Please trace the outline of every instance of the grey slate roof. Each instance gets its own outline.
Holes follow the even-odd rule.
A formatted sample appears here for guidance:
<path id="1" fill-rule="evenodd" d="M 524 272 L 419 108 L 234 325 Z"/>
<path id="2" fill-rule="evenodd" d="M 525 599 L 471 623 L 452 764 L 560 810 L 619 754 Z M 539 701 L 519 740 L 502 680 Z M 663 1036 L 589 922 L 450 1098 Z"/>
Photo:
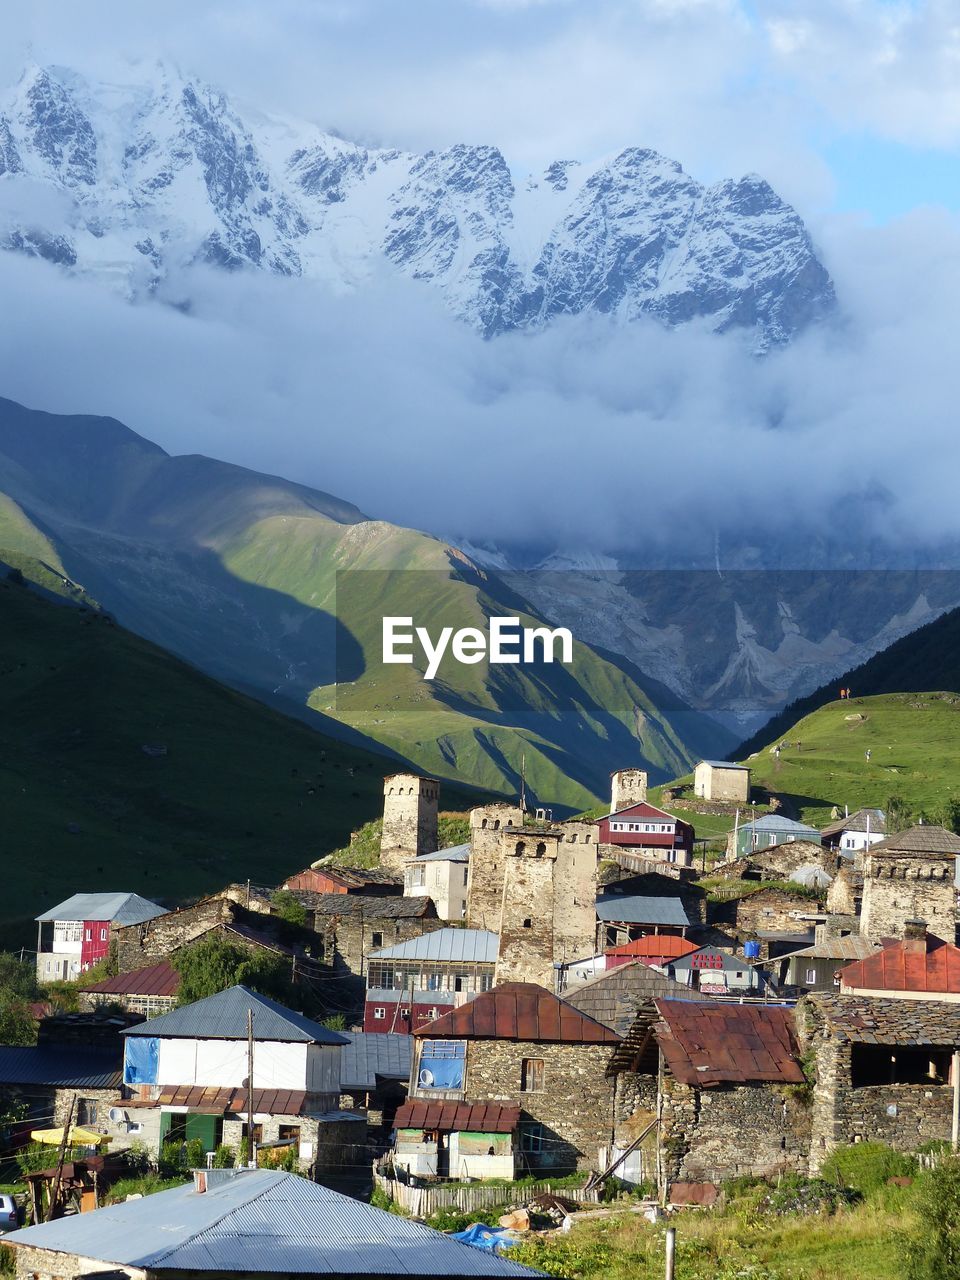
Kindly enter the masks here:
<path id="1" fill-rule="evenodd" d="M 222 992 L 156 1017 L 126 1030 L 121 1034 L 166 1038 L 190 1038 L 246 1040 L 248 1011 L 252 1009 L 254 1015 L 253 1026 L 255 1040 L 340 1045 L 347 1043 L 347 1038 L 260 994 L 238 985 Z"/>
<path id="2" fill-rule="evenodd" d="M 453 1240 L 419 1223 L 387 1213 L 291 1173 L 259 1169 L 210 1171 L 207 1191 L 201 1195 L 191 1183 L 139 1199 L 42 1224 L 4 1236 L 4 1244 L 29 1246 L 159 1273 L 198 1272 L 351 1276 L 470 1277 L 520 1277 L 544 1274 Z"/>
<path id="3" fill-rule="evenodd" d="M 832 959 L 845 961 L 861 959 L 881 949 L 879 945 L 859 935 L 852 934 L 842 937 L 828 938 L 802 949 L 776 957 L 777 961 L 793 958 Z"/>
<path id="4" fill-rule="evenodd" d="M 379 961 L 383 960 L 468 962 L 475 963 L 496 963 L 499 940 L 498 935 L 486 930 L 451 928 L 442 928 L 370 953 L 369 959 Z"/>
<path id="5" fill-rule="evenodd" d="M 597 897 L 596 912 L 601 921 L 617 921 L 627 923 L 675 926 L 689 926 L 691 922 L 680 899 L 675 897 L 628 895 L 609 893 Z"/>
<path id="6" fill-rule="evenodd" d="M 427 896 L 414 897 L 349 894 L 315 894 L 310 901 L 311 908 L 320 915 L 359 916 L 384 919 L 417 918 L 436 914 L 432 899 Z"/>
<path id="7" fill-rule="evenodd" d="M 862 808 L 849 815 L 832 822 L 822 828 L 821 833 L 825 838 L 845 832 L 867 832 L 869 816 L 869 827 L 871 834 L 882 834 L 885 830 L 885 814 L 883 810 L 875 808 Z"/>
<path id="8" fill-rule="evenodd" d="M 469 843 L 458 844 L 430 853 L 420 854 L 409 862 L 418 864 L 429 861 L 450 861 L 460 863 L 465 863 L 469 862 L 471 847 Z"/>
<path id="9" fill-rule="evenodd" d="M 932 999 L 916 999 L 861 997 L 835 993 L 815 993 L 805 998 L 809 1003 L 820 1008 L 835 1036 L 852 1042 L 897 1045 L 923 1045 L 960 1048 L 960 1004 Z"/>
<path id="10" fill-rule="evenodd" d="M 0 1046 L 0 1085 L 43 1085 L 56 1087 L 99 1088 L 115 1088 L 121 1083 L 121 1053 L 119 1047 L 115 1050 L 84 1049 L 73 1046 L 53 1046 L 49 1045 L 24 1047 Z"/>
<path id="11" fill-rule="evenodd" d="M 412 1048 L 412 1036 L 403 1034 L 365 1033 L 347 1033 L 349 1042 L 342 1050 L 340 1062 L 340 1087 L 342 1091 L 376 1089 L 378 1076 L 382 1079 L 408 1081 L 410 1073 Z"/>
<path id="12" fill-rule="evenodd" d="M 900 853 L 911 854 L 938 853 L 943 855 L 960 854 L 960 837 L 940 826 L 918 825 L 887 837 L 870 848 L 870 854 L 885 853 L 896 854 Z"/>
<path id="13" fill-rule="evenodd" d="M 35 918 L 39 922 L 88 920 L 107 921 L 119 926 L 141 923 L 168 913 L 166 909 L 134 893 L 115 892 L 111 893 L 86 893 L 76 894 Z"/>
<path id="14" fill-rule="evenodd" d="M 581 985 L 563 992 L 563 999 L 586 1015 L 625 1036 L 634 1024 L 639 1010 L 645 1006 L 651 1007 L 655 998 L 667 998 L 700 1000 L 708 998 L 640 961 L 631 961 L 605 971 Z"/>

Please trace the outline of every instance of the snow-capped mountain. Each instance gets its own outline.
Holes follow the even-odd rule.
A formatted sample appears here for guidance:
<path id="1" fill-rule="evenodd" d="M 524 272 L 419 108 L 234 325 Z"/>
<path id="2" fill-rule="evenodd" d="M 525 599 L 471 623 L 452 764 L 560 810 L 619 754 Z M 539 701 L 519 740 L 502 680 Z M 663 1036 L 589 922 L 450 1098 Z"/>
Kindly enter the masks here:
<path id="1" fill-rule="evenodd" d="M 556 316 L 594 310 L 629 320 L 648 313 L 673 326 L 697 319 L 717 331 L 742 328 L 758 350 L 782 343 L 833 306 L 833 287 L 799 216 L 757 175 L 703 187 L 674 161 L 647 149 L 630 148 L 596 165 L 558 159 L 539 174 L 517 174 L 495 146 L 459 145 L 423 155 L 354 145 L 306 123 L 240 110 L 220 92 L 163 66 L 132 70 L 121 83 L 92 82 L 67 69 L 32 67 L 0 102 L 0 244 L 99 277 L 134 294 L 154 286 L 174 266 L 197 261 L 324 279 L 339 288 L 353 288 L 385 267 L 434 285 L 452 311 L 488 336 L 543 324 Z M 55 192 L 58 201 L 38 200 L 38 186 Z"/>

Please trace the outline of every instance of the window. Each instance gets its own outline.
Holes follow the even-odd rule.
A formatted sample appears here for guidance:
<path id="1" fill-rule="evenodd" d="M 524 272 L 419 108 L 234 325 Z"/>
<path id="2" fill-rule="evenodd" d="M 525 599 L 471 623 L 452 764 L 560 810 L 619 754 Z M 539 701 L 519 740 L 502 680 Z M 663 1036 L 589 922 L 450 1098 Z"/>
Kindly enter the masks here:
<path id="1" fill-rule="evenodd" d="M 544 1084 L 544 1060 L 537 1058 L 523 1058 L 521 1068 L 521 1092 L 539 1092 L 543 1090 Z"/>
<path id="2" fill-rule="evenodd" d="M 374 931 L 372 934 L 372 945 L 374 949 L 381 948 L 383 945 L 383 936 L 382 932 Z"/>
<path id="3" fill-rule="evenodd" d="M 100 928 L 100 941 L 106 941 L 108 936 L 108 930 L 105 928 Z"/>
<path id="4" fill-rule="evenodd" d="M 900 1046 L 865 1044 L 853 1044 L 851 1055 L 851 1087 L 855 1088 L 894 1084 L 909 1084 L 946 1085 L 949 1080 L 951 1049 L 923 1046 Z"/>
<path id="5" fill-rule="evenodd" d="M 381 1020 L 385 1019 L 385 1008 L 380 1006 L 374 1007 L 373 1015 L 375 1020 Z"/>
<path id="6" fill-rule="evenodd" d="M 532 927 L 532 918 L 525 918 L 523 921 L 523 927 L 528 929 Z"/>
<path id="7" fill-rule="evenodd" d="M 258 1145 L 262 1143 L 263 1139 L 263 1133 L 262 1124 L 258 1123 L 254 1123 L 253 1128 L 253 1142 Z M 242 1127 L 242 1138 L 249 1138 L 249 1127 L 245 1122 Z"/>
<path id="8" fill-rule="evenodd" d="M 410 887 L 421 887 L 425 886 L 426 867 L 422 866 L 409 867 L 407 874 L 409 878 L 408 882 Z"/>
<path id="9" fill-rule="evenodd" d="M 539 1124 L 526 1124 L 521 1127 L 520 1138 L 520 1146 L 522 1151 L 530 1153 L 541 1153 L 543 1145 L 543 1127 Z"/>
<path id="10" fill-rule="evenodd" d="M 469 867 L 464 867 L 463 872 L 463 886 L 466 887 L 468 883 Z"/>
<path id="11" fill-rule="evenodd" d="M 299 1144 L 300 1134 L 300 1127 L 292 1125 L 278 1125 L 278 1139 L 282 1141 L 293 1141 Z"/>
<path id="12" fill-rule="evenodd" d="M 422 1045 L 417 1076 L 418 1089 L 463 1089 L 465 1067 L 465 1043 L 461 1041 L 439 1040 L 425 1040 Z"/>
<path id="13" fill-rule="evenodd" d="M 81 1098 L 78 1103 L 77 1118 L 77 1123 L 80 1126 L 91 1125 L 96 1125 L 98 1110 L 96 1101 L 91 1099 Z"/>
<path id="14" fill-rule="evenodd" d="M 816 983 L 817 977 L 815 968 L 808 968 L 805 972 L 805 985 L 812 985 Z"/>
<path id="15" fill-rule="evenodd" d="M 85 941 L 88 942 L 92 941 L 92 931 L 89 929 L 85 929 Z"/>

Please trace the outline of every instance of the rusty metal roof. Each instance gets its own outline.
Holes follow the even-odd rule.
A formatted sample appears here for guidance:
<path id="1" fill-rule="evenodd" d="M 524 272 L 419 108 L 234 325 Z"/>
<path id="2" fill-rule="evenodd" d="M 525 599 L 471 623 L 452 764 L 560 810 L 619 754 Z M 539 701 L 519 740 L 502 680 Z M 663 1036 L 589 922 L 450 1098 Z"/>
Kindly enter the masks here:
<path id="1" fill-rule="evenodd" d="M 424 1101 L 413 1099 L 403 1103 L 397 1111 L 394 1123 L 396 1129 L 416 1129 L 482 1133 L 511 1133 L 518 1127 L 520 1118 L 520 1106 L 513 1104 L 471 1103 L 435 1101 Z"/>
<path id="2" fill-rule="evenodd" d="M 702 944 L 692 942 L 688 939 L 673 935 L 648 935 L 648 936 L 605 950 L 604 954 L 609 957 L 621 957 L 641 959 L 644 957 L 675 958 L 689 954 L 699 949 Z"/>
<path id="3" fill-rule="evenodd" d="M 661 1019 L 655 1032 L 666 1064 L 677 1081 L 698 1087 L 730 1083 L 803 1083 L 805 1078 L 799 1063 L 792 1010 L 782 1006 L 732 1005 L 656 999 L 656 1007 Z"/>
<path id="4" fill-rule="evenodd" d="M 840 969 L 841 989 L 943 993 L 960 994 L 960 948 L 929 934 L 925 940 L 904 940 L 887 946 Z"/>
<path id="5" fill-rule="evenodd" d="M 165 960 L 158 964 L 141 968 L 107 978 L 86 988 L 87 991 L 114 995 L 170 996 L 175 996 L 179 988 L 180 976 L 176 969 Z"/>
<path id="6" fill-rule="evenodd" d="M 155 1105 L 185 1107 L 191 1111 L 209 1114 L 232 1114 L 245 1112 L 248 1106 L 246 1089 L 221 1089 L 213 1087 L 163 1086 Z M 253 1107 L 255 1112 L 277 1115 L 300 1115 L 305 1108 L 307 1095 L 304 1091 L 254 1088 L 253 1093 Z"/>
<path id="7" fill-rule="evenodd" d="M 898 854 L 925 854 L 929 853 L 945 855 L 960 854 L 960 837 L 940 826 L 921 824 L 889 836 L 885 839 L 871 846 L 868 852 L 872 855 L 879 853 Z"/>
<path id="8" fill-rule="evenodd" d="M 477 996 L 466 1004 L 415 1031 L 413 1035 L 441 1038 L 497 1039 L 587 1044 L 618 1042 L 621 1038 L 616 1032 L 587 1016 L 539 985 L 528 983 L 505 983 Z"/>

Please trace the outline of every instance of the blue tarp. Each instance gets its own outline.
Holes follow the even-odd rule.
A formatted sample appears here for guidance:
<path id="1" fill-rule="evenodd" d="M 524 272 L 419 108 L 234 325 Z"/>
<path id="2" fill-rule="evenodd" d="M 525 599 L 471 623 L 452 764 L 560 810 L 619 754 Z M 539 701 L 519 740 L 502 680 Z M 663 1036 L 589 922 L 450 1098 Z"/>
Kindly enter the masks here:
<path id="1" fill-rule="evenodd" d="M 124 1073 L 124 1084 L 158 1084 L 159 1038 L 127 1036 L 125 1040 Z"/>
<path id="2" fill-rule="evenodd" d="M 493 1228 L 480 1223 L 475 1223 L 460 1233 L 452 1233 L 451 1238 L 485 1251 L 493 1253 L 516 1246 L 519 1242 L 515 1235 L 509 1230 L 502 1228 Z"/>
<path id="3" fill-rule="evenodd" d="M 465 1061 L 445 1057 L 439 1058 L 430 1057 L 425 1054 L 421 1056 L 419 1067 L 418 1083 L 421 1088 L 452 1089 L 459 1089 L 463 1087 Z"/>

